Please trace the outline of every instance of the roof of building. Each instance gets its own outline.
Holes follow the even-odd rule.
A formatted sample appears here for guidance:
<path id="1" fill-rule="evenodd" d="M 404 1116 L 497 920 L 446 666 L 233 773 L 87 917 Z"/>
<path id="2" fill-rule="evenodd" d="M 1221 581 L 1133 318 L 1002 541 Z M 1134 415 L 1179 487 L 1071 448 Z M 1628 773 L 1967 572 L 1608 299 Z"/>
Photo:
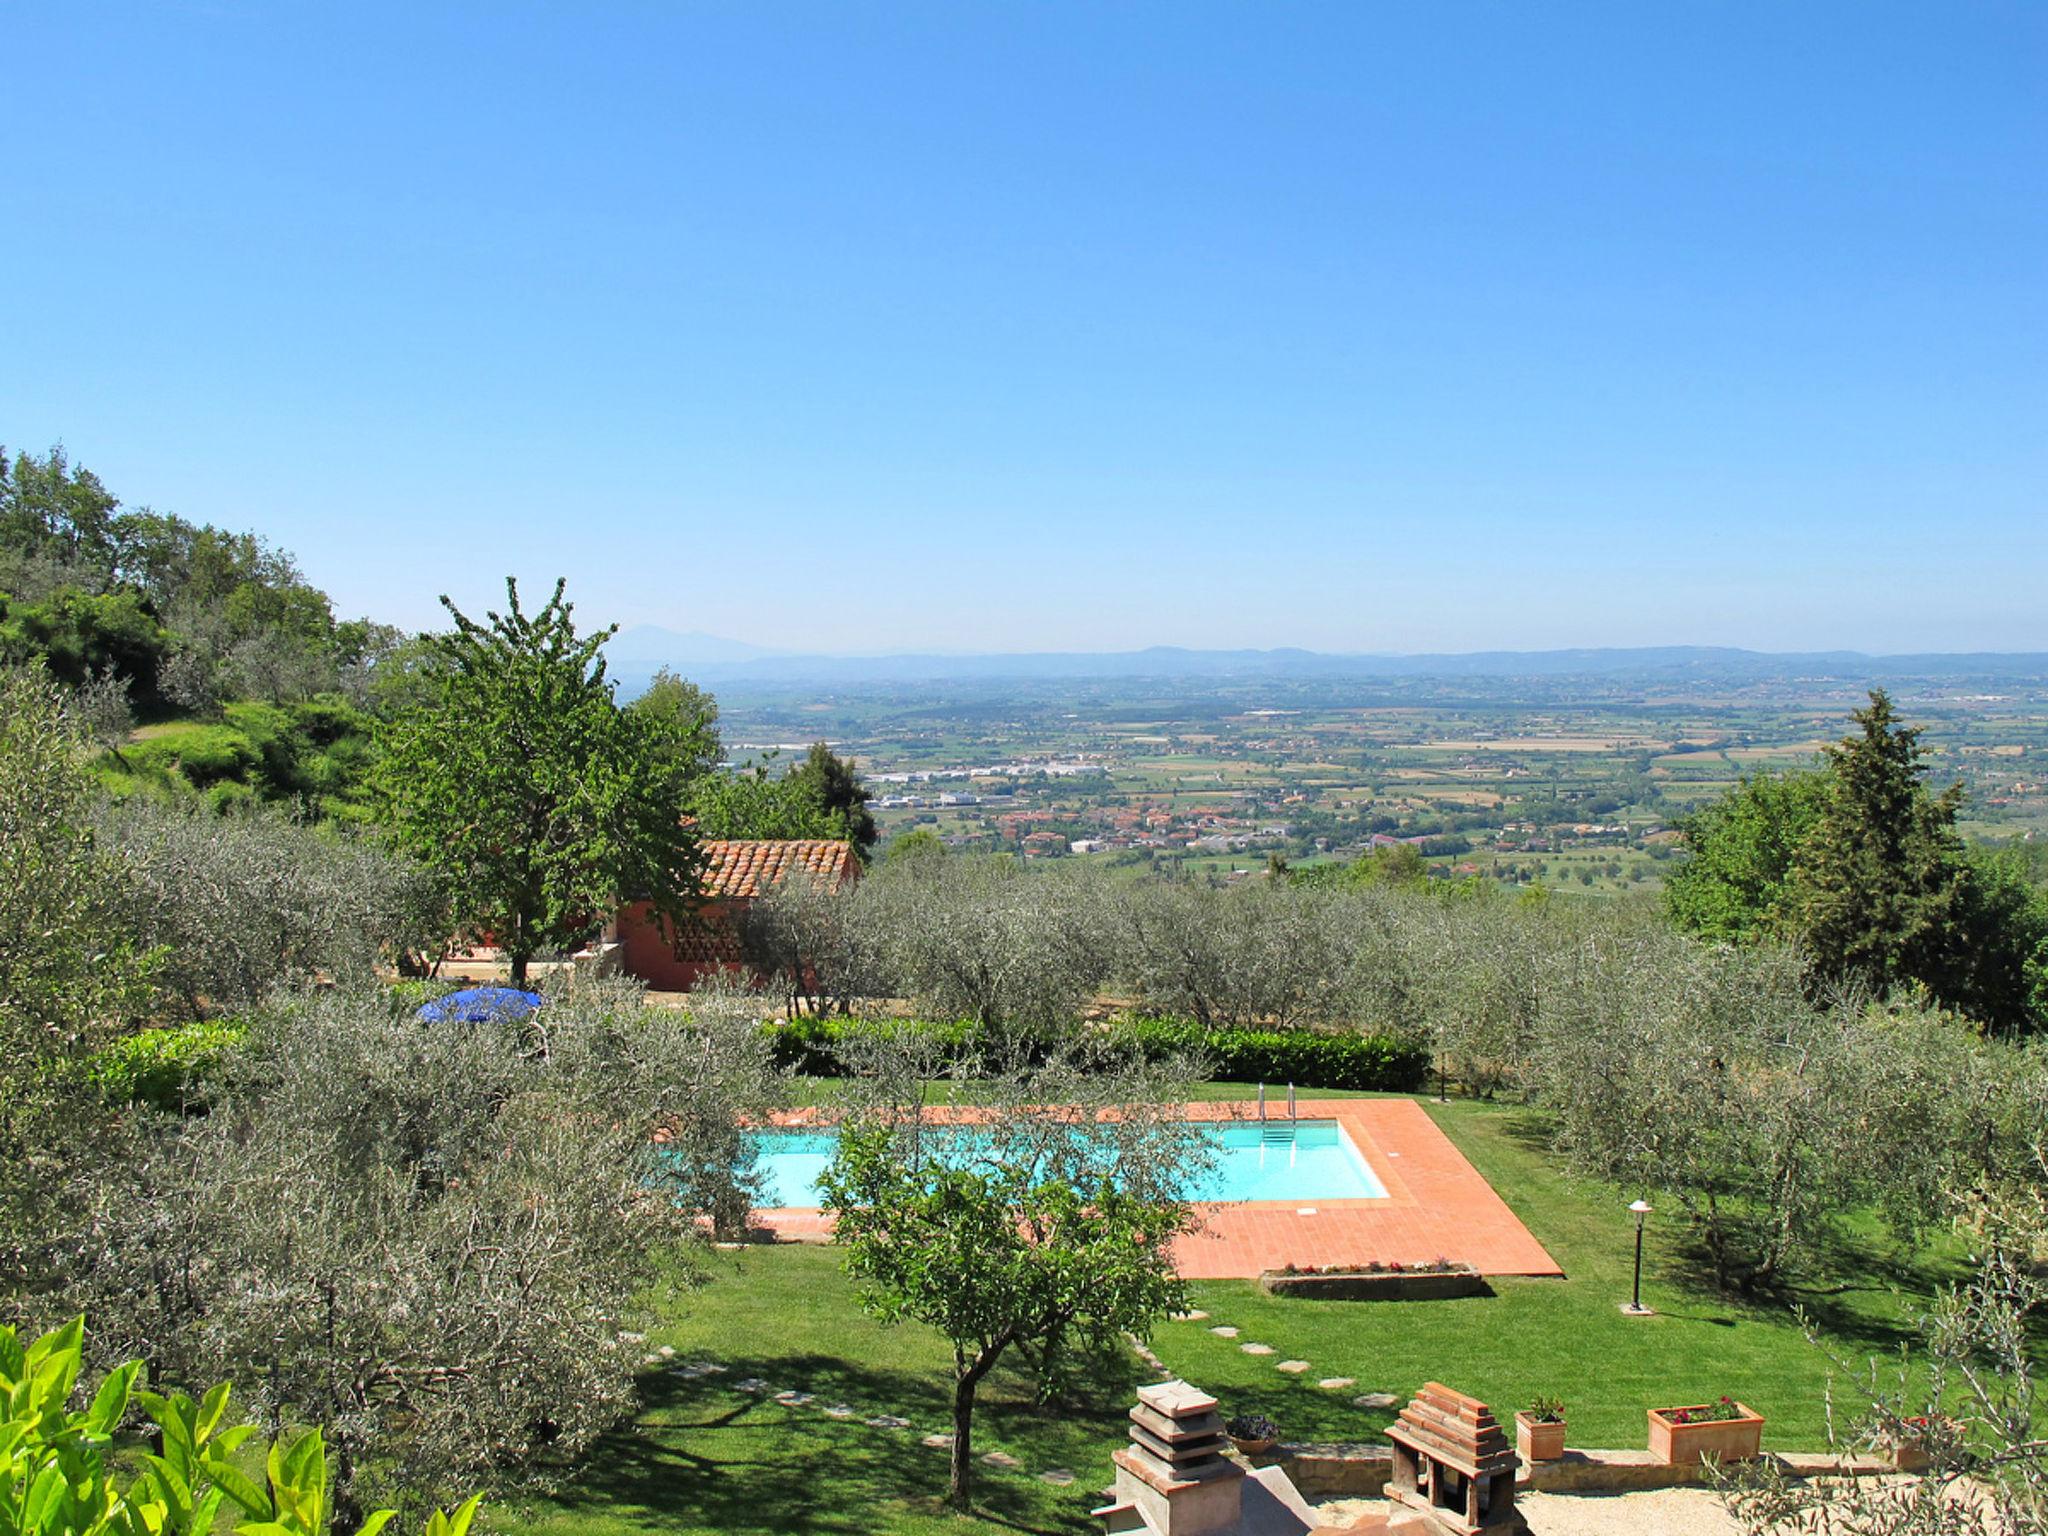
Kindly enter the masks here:
<path id="1" fill-rule="evenodd" d="M 855 853 L 847 842 L 829 839 L 734 839 L 705 841 L 702 845 L 708 861 L 704 881 L 704 893 L 711 898 L 753 898 L 781 884 L 795 870 L 800 869 L 830 889 L 858 879 L 859 867 Z"/>

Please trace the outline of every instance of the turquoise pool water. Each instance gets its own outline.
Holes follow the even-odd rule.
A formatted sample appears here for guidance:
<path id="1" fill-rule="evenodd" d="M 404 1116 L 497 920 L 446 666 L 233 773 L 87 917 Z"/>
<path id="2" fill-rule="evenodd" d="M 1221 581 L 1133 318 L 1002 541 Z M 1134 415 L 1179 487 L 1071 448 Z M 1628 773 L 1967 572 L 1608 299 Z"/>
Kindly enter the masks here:
<path id="1" fill-rule="evenodd" d="M 1305 1120 L 1294 1122 L 1230 1122 L 1201 1128 L 1218 1153 L 1210 1176 L 1190 1196 L 1206 1202 L 1264 1201 L 1302 1202 L 1386 1197 L 1384 1186 L 1335 1120 Z M 836 1134 L 831 1130 L 768 1130 L 750 1134 L 762 1180 L 762 1209 L 817 1207 L 817 1179 L 836 1152 Z M 972 1131 L 955 1132 L 964 1152 L 972 1155 Z"/>

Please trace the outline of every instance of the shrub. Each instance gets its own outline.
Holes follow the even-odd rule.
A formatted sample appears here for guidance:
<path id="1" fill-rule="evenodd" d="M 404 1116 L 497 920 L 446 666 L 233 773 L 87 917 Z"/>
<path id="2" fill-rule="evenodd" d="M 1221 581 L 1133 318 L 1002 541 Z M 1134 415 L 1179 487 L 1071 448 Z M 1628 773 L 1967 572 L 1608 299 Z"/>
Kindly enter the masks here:
<path id="1" fill-rule="evenodd" d="M 1424 1084 L 1427 1052 L 1389 1035 L 1357 1035 L 1309 1029 L 1205 1028 L 1191 1021 L 1147 1018 L 1122 1021 L 1108 1034 L 1111 1042 L 1133 1046 L 1150 1062 L 1183 1056 L 1204 1061 L 1213 1080 L 1291 1082 L 1301 1087 L 1369 1091 L 1413 1091 Z M 849 1076 L 851 1041 L 885 1041 L 893 1034 L 914 1034 L 922 1043 L 938 1045 L 942 1064 L 956 1068 L 989 1054 L 1011 1062 L 1042 1060 L 1063 1036 L 1053 1031 L 1036 1031 L 1022 1037 L 1012 1031 L 989 1031 L 966 1020 L 944 1023 L 807 1018 L 764 1025 L 777 1068 L 805 1076 Z"/>
<path id="2" fill-rule="evenodd" d="M 1366 1091 L 1413 1091 L 1424 1084 L 1429 1058 L 1425 1050 L 1391 1035 L 1342 1033 L 1309 1028 L 1206 1028 L 1187 1020 L 1141 1018 L 1121 1022 L 1116 1032 L 1133 1043 L 1151 1060 L 1182 1054 L 1205 1059 L 1213 1080 L 1288 1083 L 1303 1087 Z"/>
<path id="3" fill-rule="evenodd" d="M 393 1510 L 362 1512 L 332 1497 L 328 1451 L 318 1428 L 272 1445 L 261 1486 L 237 1462 L 236 1451 L 257 1432 L 253 1423 L 223 1424 L 230 1388 L 223 1382 L 198 1401 L 181 1392 L 160 1395 L 143 1390 L 142 1362 L 125 1362 L 108 1375 L 84 1412 L 67 1407 L 82 1366 L 83 1318 L 24 1344 L 12 1328 L 0 1326 L 0 1498 L 0 1531 L 69 1536 L 206 1536 L 225 1509 L 240 1531 L 279 1536 L 324 1536 L 337 1517 L 366 1536 L 373 1536 L 393 1518 Z M 121 1459 L 113 1455 L 117 1433 L 132 1404 L 158 1424 L 165 1454 L 149 1456 L 126 1488 L 119 1487 Z M 480 1501 L 474 1495 L 451 1516 L 435 1510 L 426 1523 L 427 1536 L 465 1536 Z"/>
<path id="4" fill-rule="evenodd" d="M 196 787 L 203 788 L 224 780 L 246 781 L 260 758 L 255 746 L 242 731 L 226 725 L 192 725 L 169 730 L 126 748 L 124 755 L 137 774 L 169 776 L 174 769 Z"/>
<path id="5" fill-rule="evenodd" d="M 974 1054 L 981 1033 L 967 1021 L 944 1024 L 805 1018 L 775 1022 L 764 1026 L 776 1069 L 806 1076 L 839 1077 L 852 1073 L 849 1044 L 856 1040 L 885 1040 L 893 1034 L 907 1033 L 938 1046 L 945 1066 L 959 1066 Z"/>
<path id="6" fill-rule="evenodd" d="M 236 1020 L 212 1020 L 141 1031 L 94 1054 L 85 1064 L 88 1076 L 108 1099 L 119 1102 L 145 1103 L 176 1112 L 192 1102 L 198 1085 L 216 1071 L 226 1054 L 243 1042 L 248 1025 Z"/>

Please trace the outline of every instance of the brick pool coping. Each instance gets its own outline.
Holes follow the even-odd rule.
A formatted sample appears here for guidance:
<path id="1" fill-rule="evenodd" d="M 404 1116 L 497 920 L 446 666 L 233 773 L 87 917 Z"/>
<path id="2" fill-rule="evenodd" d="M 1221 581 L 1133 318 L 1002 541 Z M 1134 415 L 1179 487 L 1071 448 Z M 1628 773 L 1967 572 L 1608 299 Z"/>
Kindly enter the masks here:
<path id="1" fill-rule="evenodd" d="M 1253 1278 L 1266 1269 L 1368 1263 L 1425 1264 L 1442 1257 L 1491 1276 L 1562 1276 L 1562 1269 L 1413 1098 L 1320 1100 L 1298 1099 L 1299 1118 L 1337 1120 L 1388 1191 L 1383 1198 L 1199 1204 L 1200 1229 L 1177 1240 L 1174 1254 L 1182 1276 L 1191 1279 Z M 754 1226 L 783 1241 L 822 1241 L 830 1236 L 830 1220 L 816 1207 L 754 1211 Z M 1253 1101 L 1217 1101 L 1187 1105 L 1191 1120 L 1255 1120 L 1258 1106 Z M 776 1114 L 771 1123 L 792 1128 L 833 1123 L 824 1111 L 803 1110 Z M 972 1107 L 935 1106 L 928 1112 L 940 1122 L 972 1123 L 979 1115 Z"/>

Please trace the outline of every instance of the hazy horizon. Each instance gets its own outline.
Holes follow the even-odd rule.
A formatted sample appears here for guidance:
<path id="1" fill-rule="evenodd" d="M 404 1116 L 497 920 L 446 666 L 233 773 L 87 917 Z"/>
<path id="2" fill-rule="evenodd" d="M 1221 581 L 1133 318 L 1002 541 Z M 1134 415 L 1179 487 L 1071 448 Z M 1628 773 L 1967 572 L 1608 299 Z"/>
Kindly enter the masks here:
<path id="1" fill-rule="evenodd" d="M 1161 5 L 599 8 L 164 6 L 10 5 L 14 56 L 80 66 L 16 69 L 0 106 L 0 159 L 31 232 L 0 249 L 11 367 L 0 371 L 0 444 L 37 452 L 59 441 L 129 503 L 263 533 L 292 552 L 343 612 L 431 626 L 442 591 L 472 611 L 566 575 L 581 616 L 836 655 L 1272 648 L 1383 655 L 1680 644 L 1876 654 L 2048 650 L 2048 95 L 2048 9 L 1830 4 L 1710 9 Z"/>

